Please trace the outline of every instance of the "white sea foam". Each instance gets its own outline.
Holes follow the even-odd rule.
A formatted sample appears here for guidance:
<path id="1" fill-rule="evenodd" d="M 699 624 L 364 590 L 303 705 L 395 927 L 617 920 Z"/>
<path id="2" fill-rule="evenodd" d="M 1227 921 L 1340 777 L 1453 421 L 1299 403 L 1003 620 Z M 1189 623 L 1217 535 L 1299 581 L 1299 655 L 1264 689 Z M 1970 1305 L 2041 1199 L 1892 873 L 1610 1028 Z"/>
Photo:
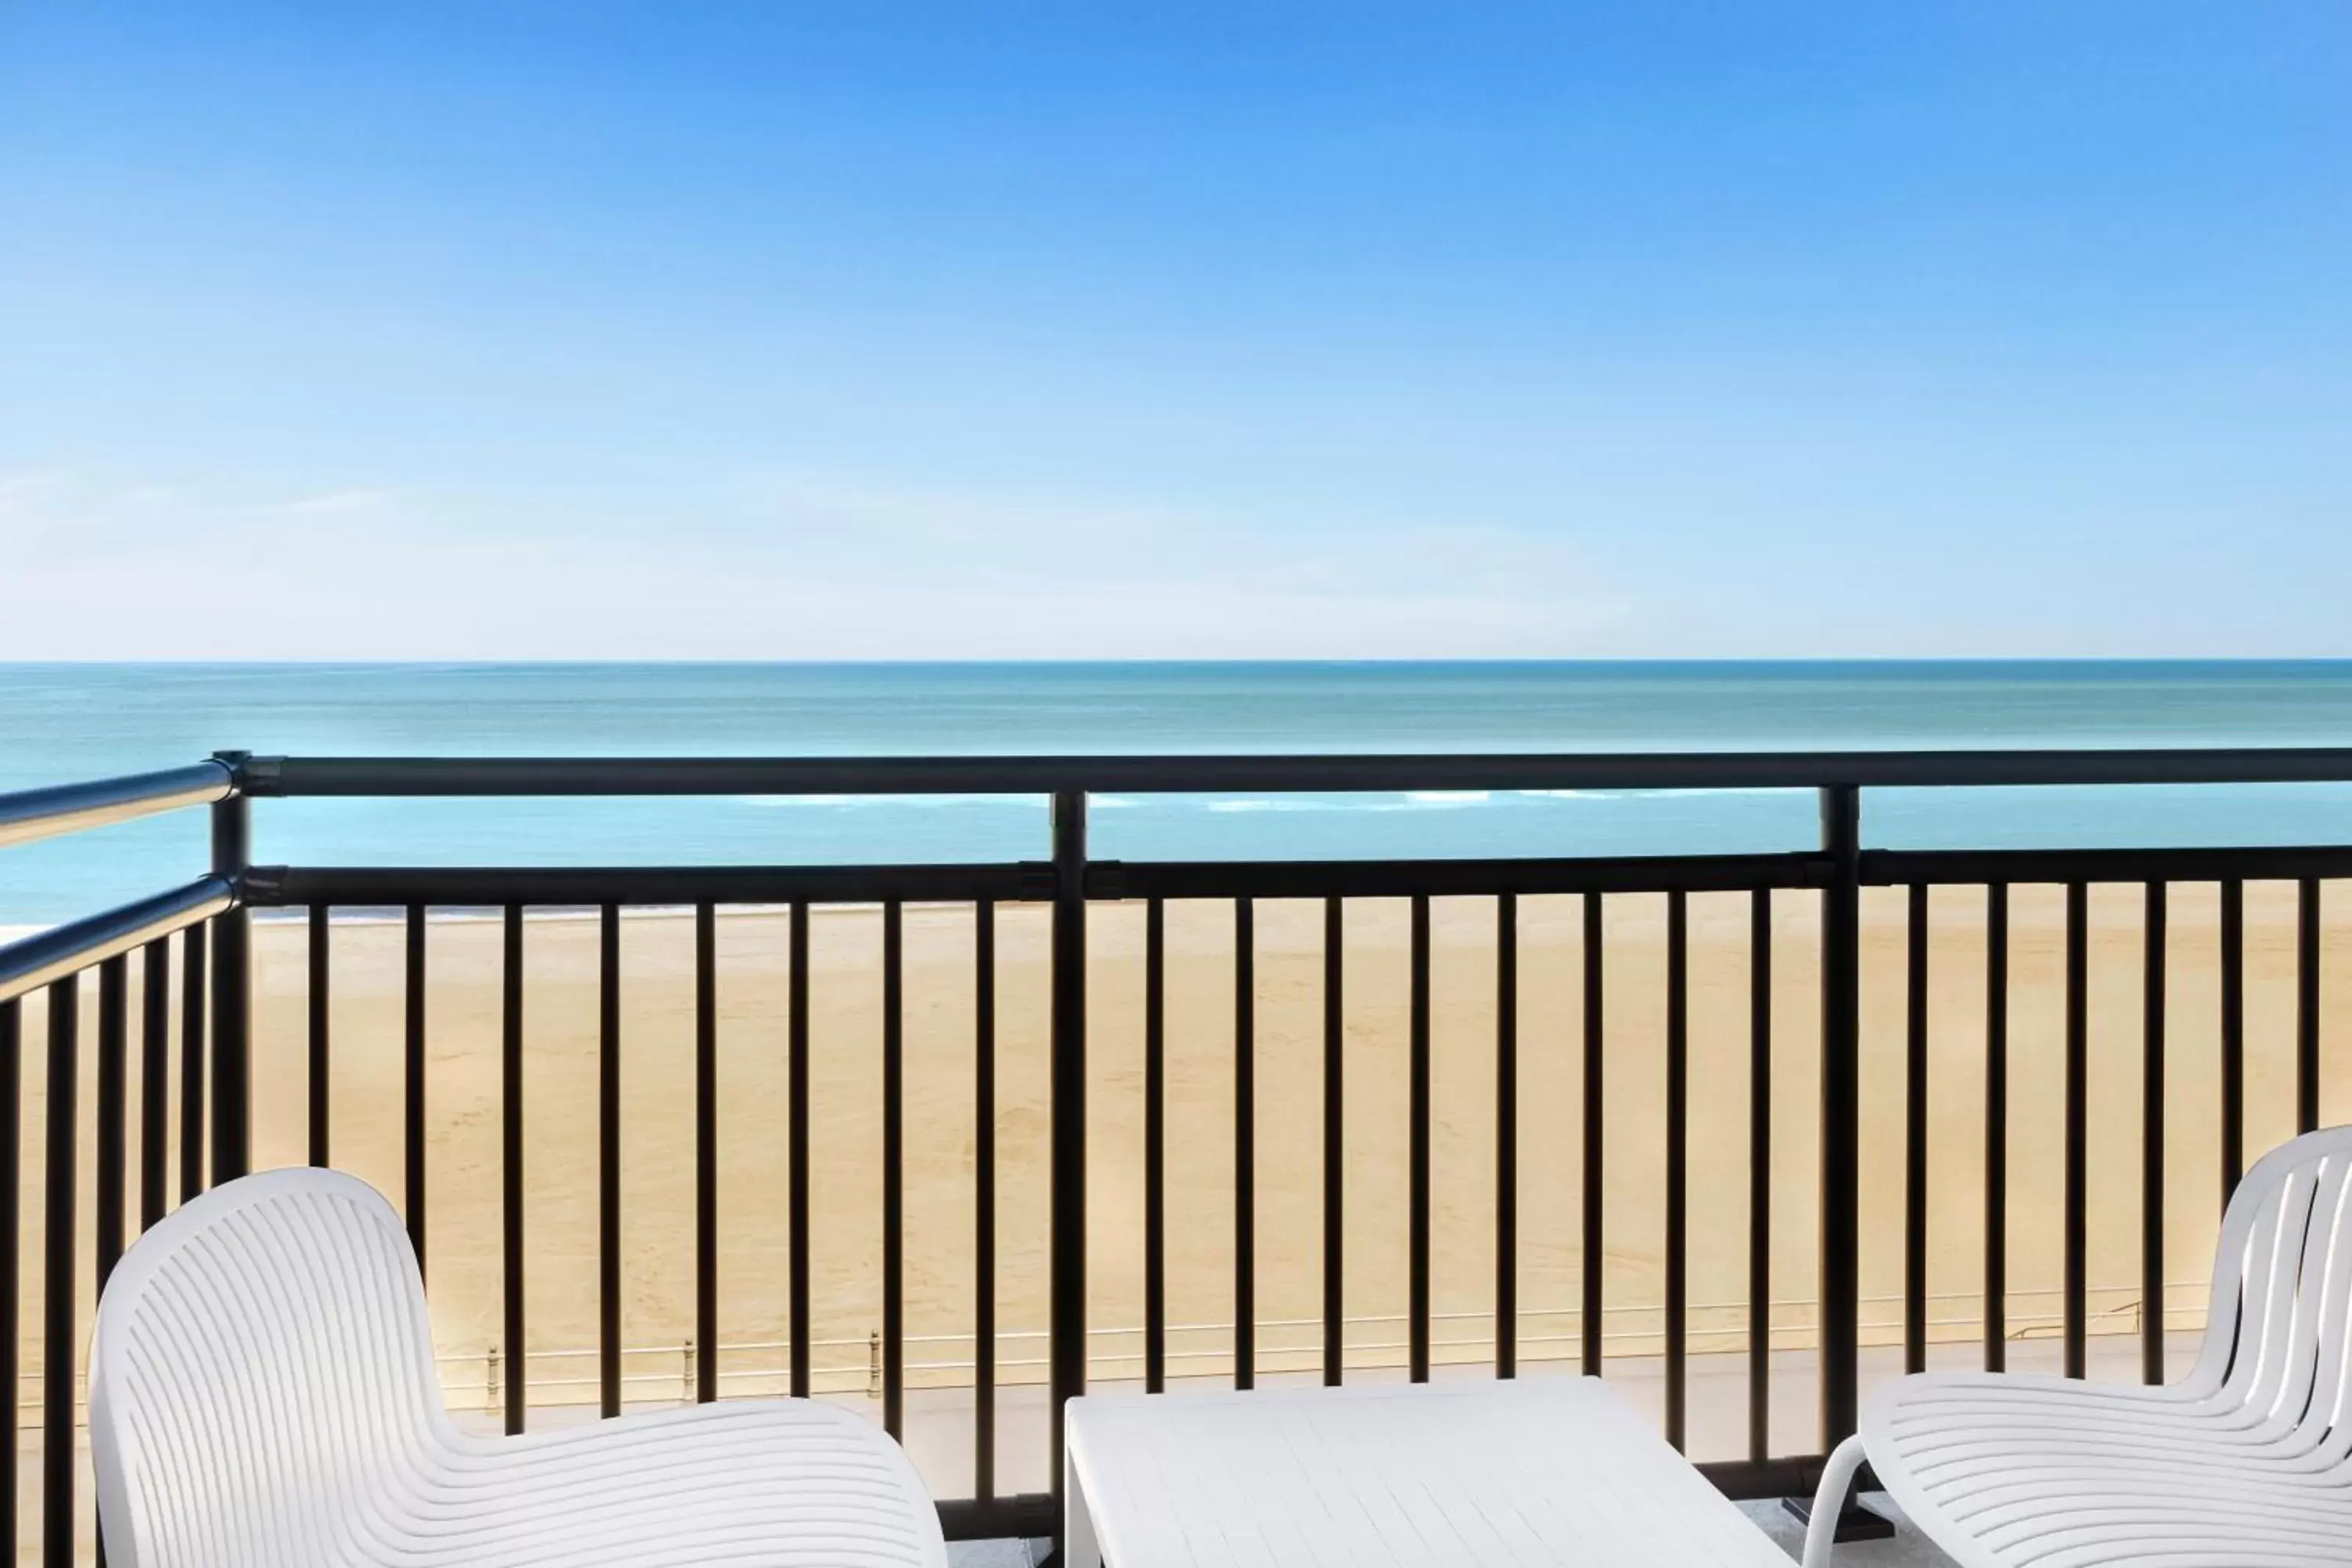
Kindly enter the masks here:
<path id="1" fill-rule="evenodd" d="M 1266 813 L 1388 813 L 1460 809 L 1491 804 L 1491 793 L 1485 791 L 1424 791 L 1404 793 L 1402 796 L 1364 795 L 1309 796 L 1255 797 L 1213 800 L 1206 805 L 1207 811 L 1223 814 Z"/>
<path id="2" fill-rule="evenodd" d="M 805 795 L 746 795 L 729 797 L 736 804 L 763 808 L 811 807 L 846 810 L 958 807 L 974 805 L 1008 805 L 1034 809 L 1039 803 L 1039 797 L 985 794 L 925 795 L 869 795 L 813 794 Z"/>
<path id="3" fill-rule="evenodd" d="M 1624 793 L 1639 798 L 1666 798 L 1741 796 L 1751 795 L 1791 796 L 1811 792 L 1804 788 L 1794 789 L 1761 786 L 1713 786 L 1707 787 L 1640 790 Z"/>

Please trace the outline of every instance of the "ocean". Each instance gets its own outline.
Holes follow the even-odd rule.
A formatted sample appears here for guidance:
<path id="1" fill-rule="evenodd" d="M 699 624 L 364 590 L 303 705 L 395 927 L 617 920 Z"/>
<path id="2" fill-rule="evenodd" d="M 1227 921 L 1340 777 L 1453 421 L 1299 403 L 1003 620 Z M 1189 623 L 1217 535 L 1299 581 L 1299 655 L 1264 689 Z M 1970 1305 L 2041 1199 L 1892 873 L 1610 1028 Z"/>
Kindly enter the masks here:
<path id="1" fill-rule="evenodd" d="M 2352 661 L 2252 662 L 1223 663 L 635 665 L 0 665 L 0 792 L 182 763 L 222 748 L 310 754 L 811 754 L 1512 751 L 2352 744 Z M 256 861 L 335 864 L 788 863 L 1035 858 L 1046 854 L 1046 810 L 1037 798 L 741 796 L 702 800 L 262 801 L 254 808 Z M 1098 797 L 1090 833 L 1097 854 L 1118 858 L 1646 853 L 1792 848 L 1813 842 L 1815 802 L 1801 790 Z M 1897 847 L 2352 842 L 2352 784 L 2199 788 L 1877 791 L 1865 795 L 1865 841 Z M 192 879 L 205 863 L 203 813 L 186 813 L 0 852 L 0 925 L 46 924 Z"/>

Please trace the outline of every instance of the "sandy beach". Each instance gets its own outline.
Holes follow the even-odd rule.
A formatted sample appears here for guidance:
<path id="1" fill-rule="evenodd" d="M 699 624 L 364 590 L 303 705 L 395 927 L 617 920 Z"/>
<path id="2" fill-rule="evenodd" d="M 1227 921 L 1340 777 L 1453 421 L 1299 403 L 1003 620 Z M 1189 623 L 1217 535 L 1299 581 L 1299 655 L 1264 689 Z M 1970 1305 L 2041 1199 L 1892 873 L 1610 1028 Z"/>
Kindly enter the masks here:
<path id="1" fill-rule="evenodd" d="M 944 1493 L 967 1486 L 973 1311 L 973 915 L 962 907 L 906 911 L 906 1249 L 911 1447 Z M 429 925 L 428 1277 L 451 1403 L 482 1408 L 516 1363 L 501 1333 L 498 922 L 455 914 Z M 546 915 L 528 926 L 525 1097 L 530 1384 L 535 1411 L 595 1400 L 595 921 Z M 631 1400 L 677 1401 L 688 1386 L 693 1324 L 692 920 L 657 910 L 626 916 L 623 942 L 625 1308 Z M 814 1331 L 820 1391 L 868 1406 L 880 1304 L 880 912 L 843 908 L 812 917 Z M 727 1395 L 782 1391 L 786 1338 L 785 1052 L 788 915 L 744 910 L 719 915 L 719 1374 Z M 1748 1218 L 1748 900 L 1743 893 L 1691 899 L 1690 1273 L 1695 1458 L 1742 1452 Z M 1234 913 L 1225 903 L 1171 906 L 1168 917 L 1168 1237 L 1171 1370 L 1211 1379 L 1230 1376 L 1233 1253 Z M 1313 1367 L 1320 1334 L 1322 907 L 1268 901 L 1256 909 L 1257 1292 L 1261 1369 Z M 1495 907 L 1468 898 L 1433 906 L 1433 1292 L 1439 1361 L 1479 1364 L 1493 1355 Z M 1580 1330 L 1581 907 L 1572 899 L 1534 898 L 1520 903 L 1520 1330 L 1524 1362 L 1572 1363 Z M 1347 910 L 1346 1290 L 1350 1367 L 1392 1370 L 1404 1357 L 1407 908 L 1401 900 L 1362 900 Z M 1662 1283 L 1665 900 L 1628 895 L 1606 904 L 1606 1342 L 1630 1377 L 1657 1352 Z M 1090 1298 L 1097 1380 L 1141 1375 L 1142 906 L 1097 909 L 1090 928 Z M 2011 895 L 2010 1318 L 2014 1365 L 2055 1364 L 2062 1133 L 2063 890 L 2021 887 Z M 1980 1332 L 1985 896 L 1970 888 L 1934 895 L 1930 966 L 1930 1321 L 1962 1360 Z M 999 1369 L 1007 1385 L 1042 1383 L 1045 1302 L 1047 962 L 1045 910 L 1006 906 L 998 917 Z M 2142 937 L 2137 888 L 2097 888 L 2090 896 L 2090 1308 L 2095 1332 L 2129 1335 L 2138 1325 Z M 2219 1207 L 2217 890 L 2184 885 L 2171 895 L 2168 1042 L 2168 1321 L 2194 1330 Z M 1813 1323 L 1818 1035 L 1815 899 L 1783 894 L 1775 910 L 1771 1343 L 1801 1370 Z M 403 931 L 398 922 L 355 920 L 333 927 L 331 1156 L 401 1199 Z M 1865 1338 L 1900 1341 L 1905 894 L 1865 894 L 1863 1238 Z M 256 922 L 254 1156 L 260 1167 L 304 1158 L 307 931 L 299 921 Z M 2292 1132 L 2294 889 L 2263 883 L 2247 889 L 2247 1157 Z M 2352 905 L 2325 904 L 2326 1120 L 2352 1111 L 2343 1050 L 2352 988 Z M 42 1213 L 37 1181 L 26 1184 L 22 1426 L 38 1427 Z M 1007 1393 L 1000 1489 L 1042 1487 L 1035 1391 Z M 26 1014 L 25 1170 L 39 1170 L 46 1102 L 40 1003 Z M 1774 1411 L 1777 1447 L 1810 1446 L 1811 1401 L 1800 1376 Z M 85 1002 L 81 1138 L 92 1139 L 94 1001 Z M 82 1259 L 92 1195 L 84 1160 Z"/>

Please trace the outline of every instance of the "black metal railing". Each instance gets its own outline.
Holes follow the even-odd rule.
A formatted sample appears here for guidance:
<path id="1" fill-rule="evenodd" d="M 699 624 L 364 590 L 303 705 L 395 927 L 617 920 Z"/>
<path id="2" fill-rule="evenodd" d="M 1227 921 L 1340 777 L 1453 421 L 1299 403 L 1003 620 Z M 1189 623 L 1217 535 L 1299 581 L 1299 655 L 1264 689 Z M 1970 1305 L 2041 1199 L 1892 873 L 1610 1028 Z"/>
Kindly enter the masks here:
<path id="1" fill-rule="evenodd" d="M 1314 1350 L 1326 1384 L 1349 1370 L 1346 1340 L 1346 911 L 1349 900 L 1403 900 L 1408 920 L 1403 1366 L 1405 1376 L 1432 1376 L 1432 900 L 1491 899 L 1495 903 L 1492 1372 L 1521 1372 L 1522 942 L 1523 900 L 1564 898 L 1580 903 L 1578 1303 L 1572 1363 L 1588 1374 L 1605 1368 L 1607 1119 L 1605 910 L 1620 895 L 1664 899 L 1663 1272 L 1655 1338 L 1670 1439 L 1688 1436 L 1690 1289 L 1691 899 L 1745 894 L 1748 921 L 1745 1457 L 1703 1467 L 1736 1495 L 1806 1489 L 1822 1451 L 1854 1426 L 1863 1343 L 1860 1214 L 1865 888 L 1906 888 L 1901 1363 L 1927 1363 L 1930 888 L 1984 887 L 1985 954 L 1982 1363 L 2003 1365 L 2011 1331 L 2009 1179 L 2011 889 L 2063 888 L 2062 1364 L 2083 1375 L 2089 1331 L 2089 889 L 2112 883 L 2144 889 L 2143 1062 L 2139 1172 L 2142 1372 L 2164 1374 L 2168 892 L 2176 883 L 2220 886 L 2220 1179 L 2224 1193 L 2245 1163 L 2245 884 L 2296 886 L 2292 1076 L 2298 1129 L 2316 1124 L 2322 1071 L 2322 881 L 2352 877 L 2352 847 L 1917 851 L 1866 848 L 1862 819 L 1867 788 L 2352 781 L 2352 750 L 883 759 L 283 759 L 225 752 L 194 768 L 0 798 L 0 845 L 203 804 L 213 813 L 212 868 L 181 889 L 0 947 L 0 1385 L 16 1386 L 21 1304 L 22 1007 L 46 1006 L 46 1111 L 41 1161 L 43 1561 L 63 1568 L 87 1515 L 74 1484 L 80 1335 L 78 1196 L 87 1163 L 95 1215 L 91 1284 L 99 1288 L 122 1251 L 131 1194 L 125 1188 L 134 1147 L 142 1228 L 163 1214 L 177 1089 L 178 1199 L 245 1173 L 252 1160 L 252 910 L 308 910 L 305 1150 L 330 1161 L 331 1026 L 337 908 L 400 910 L 404 930 L 399 1194 L 421 1267 L 429 1233 L 427 911 L 489 909 L 500 922 L 500 1328 L 513 1371 L 497 1389 L 508 1430 L 529 1417 L 524 1225 L 525 915 L 551 906 L 593 910 L 595 921 L 597 1393 L 603 1414 L 623 1406 L 622 910 L 660 905 L 693 910 L 693 1397 L 718 1395 L 719 911 L 728 905 L 788 910 L 785 1068 L 786 1387 L 813 1393 L 811 1216 L 811 910 L 827 904 L 878 905 L 881 920 L 878 1384 L 881 1420 L 898 1434 L 907 1419 L 905 911 L 908 904 L 967 905 L 972 910 L 972 1496 L 941 1503 L 956 1535 L 1051 1533 L 1050 1493 L 1000 1496 L 997 1038 L 999 906 L 1040 906 L 1051 931 L 1045 1264 L 1048 1476 L 1064 1404 L 1088 1378 L 1088 942 L 1091 909 L 1141 904 L 1141 1384 L 1160 1391 L 1171 1382 L 1168 915 L 1171 905 L 1213 900 L 1234 910 L 1231 1379 L 1251 1385 L 1261 1362 L 1257 905 L 1313 900 L 1321 908 L 1319 1331 Z M 248 802 L 282 796 L 1002 794 L 1052 801 L 1051 858 L 1036 862 L 838 866 L 270 867 L 249 864 Z M 1652 788 L 1806 788 L 1819 793 L 1817 847 L 1786 853 L 1510 858 L 1122 862 L 1088 855 L 1089 794 Z M 1819 1228 L 1814 1354 L 1818 1448 L 1771 1451 L 1775 906 L 1781 897 L 1819 900 Z M 17 1399 L 0 1435 L 0 1547 L 19 1540 Z M 96 1048 L 96 1137 L 87 1161 L 75 1091 L 85 1033 Z M 131 959 L 139 957 L 137 1144 L 130 1142 Z M 95 980 L 95 1029 L 81 1016 L 84 984 Z"/>

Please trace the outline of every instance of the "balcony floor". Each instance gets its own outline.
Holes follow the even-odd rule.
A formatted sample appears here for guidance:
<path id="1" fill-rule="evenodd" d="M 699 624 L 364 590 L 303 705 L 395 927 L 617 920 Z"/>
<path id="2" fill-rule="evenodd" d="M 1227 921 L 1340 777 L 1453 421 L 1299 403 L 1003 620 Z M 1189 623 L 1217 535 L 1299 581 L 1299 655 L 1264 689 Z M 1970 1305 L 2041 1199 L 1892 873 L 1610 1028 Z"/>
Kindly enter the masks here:
<path id="1" fill-rule="evenodd" d="M 1949 1560 L 1919 1534 L 1882 1493 L 1867 1493 L 1865 1500 L 1897 1520 L 1897 1534 L 1889 1541 L 1853 1543 L 1838 1549 L 1835 1559 L 1837 1568 L 1949 1568 Z M 950 1568 L 1033 1568 L 1049 1547 L 1044 1541 L 992 1540 L 949 1543 Z M 1804 1528 L 1775 1499 L 1740 1502 L 1738 1506 L 1794 1559 L 1801 1555 Z"/>

